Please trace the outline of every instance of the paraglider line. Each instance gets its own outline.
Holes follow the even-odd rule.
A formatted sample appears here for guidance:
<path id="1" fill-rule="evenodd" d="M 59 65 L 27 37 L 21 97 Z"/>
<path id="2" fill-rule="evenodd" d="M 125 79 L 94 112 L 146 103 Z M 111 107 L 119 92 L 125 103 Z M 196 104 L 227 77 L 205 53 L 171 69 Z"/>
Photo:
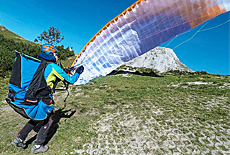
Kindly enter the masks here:
<path id="1" fill-rule="evenodd" d="M 227 21 L 223 23 L 213 27 L 202 30 L 201 29 L 206 25 L 208 24 L 205 24 L 205 25 L 201 27 L 202 28 L 198 30 L 197 33 L 195 33 L 192 37 L 180 44 L 173 48 L 174 49 L 178 47 L 188 41 L 195 37 L 195 36 L 198 32 L 202 32 L 214 29 L 223 25 L 229 22 L 230 22 L 230 20 L 227 20 Z M 167 47 L 170 43 L 171 45 L 171 42 L 175 40 L 178 36 L 178 34 L 175 38 L 171 39 L 171 41 L 164 47 Z M 184 33 L 183 34 L 183 35 L 187 33 L 189 33 L 189 31 L 188 31 Z"/>
<path id="2" fill-rule="evenodd" d="M 207 31 L 221 26 L 229 22 L 230 22 L 230 18 L 229 20 L 219 25 L 209 28 L 205 29 L 199 32 Z"/>
<path id="3" fill-rule="evenodd" d="M 165 47 L 167 47 L 170 43 L 171 45 L 171 41 L 172 43 L 178 36 L 179 35 L 175 35 L 177 36 L 172 39 L 171 40 Z"/>
<path id="4" fill-rule="evenodd" d="M 197 33 L 199 33 L 201 29 L 209 23 L 210 22 L 205 23 L 192 37 L 185 41 L 181 43 L 172 49 L 175 49 L 185 43 L 189 41 L 195 37 Z"/>

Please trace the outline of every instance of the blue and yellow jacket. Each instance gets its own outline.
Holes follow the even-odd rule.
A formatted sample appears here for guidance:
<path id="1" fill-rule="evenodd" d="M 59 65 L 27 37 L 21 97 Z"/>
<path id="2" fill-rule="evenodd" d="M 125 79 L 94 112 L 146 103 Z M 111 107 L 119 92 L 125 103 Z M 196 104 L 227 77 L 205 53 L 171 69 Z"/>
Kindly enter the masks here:
<path id="1" fill-rule="evenodd" d="M 50 86 L 53 90 L 53 85 L 57 78 L 61 80 L 61 81 L 65 81 L 71 84 L 74 84 L 77 80 L 80 74 L 76 73 L 72 76 L 70 76 L 58 65 L 54 63 L 49 63 L 46 67 L 45 69 L 44 76 L 48 86 Z M 56 61 L 55 57 L 44 52 L 43 52 L 38 55 L 39 60 L 40 59 L 43 59 L 49 62 L 54 62 Z"/>
<path id="2" fill-rule="evenodd" d="M 47 85 L 50 86 L 51 89 L 53 89 L 54 84 L 57 79 L 60 79 L 61 81 L 65 81 L 71 84 L 74 84 L 77 80 L 79 76 L 78 72 L 77 74 L 76 72 L 73 76 L 69 76 L 61 67 L 54 63 L 49 63 L 46 67 L 44 73 L 44 75 Z"/>

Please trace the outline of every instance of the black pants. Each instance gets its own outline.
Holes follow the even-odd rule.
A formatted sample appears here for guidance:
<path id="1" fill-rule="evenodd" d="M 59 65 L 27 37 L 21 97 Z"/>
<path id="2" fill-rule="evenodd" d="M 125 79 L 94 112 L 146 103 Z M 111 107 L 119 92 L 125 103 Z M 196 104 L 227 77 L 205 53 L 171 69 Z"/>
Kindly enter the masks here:
<path id="1" fill-rule="evenodd" d="M 34 145 L 41 145 L 45 142 L 47 135 L 48 132 L 53 122 L 51 115 L 52 116 L 51 114 L 50 116 L 46 118 L 46 119 L 41 122 L 42 123 L 42 127 L 40 129 L 38 133 L 35 142 L 34 140 Z M 22 139 L 24 141 L 28 135 L 30 131 L 34 129 L 38 123 L 40 123 L 39 121 L 35 121 L 31 120 L 19 131 L 18 136 L 18 138 Z"/>

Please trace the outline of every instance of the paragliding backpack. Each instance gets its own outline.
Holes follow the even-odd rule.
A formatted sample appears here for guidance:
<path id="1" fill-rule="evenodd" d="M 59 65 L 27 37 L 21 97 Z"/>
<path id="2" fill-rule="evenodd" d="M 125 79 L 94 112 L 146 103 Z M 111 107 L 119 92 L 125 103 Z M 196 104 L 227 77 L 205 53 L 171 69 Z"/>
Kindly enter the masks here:
<path id="1" fill-rule="evenodd" d="M 49 62 L 35 58 L 31 56 L 18 51 L 15 51 L 15 59 L 12 72 L 11 77 L 9 81 L 9 91 L 8 96 L 6 99 L 7 103 L 18 113 L 22 115 L 22 116 L 26 118 L 30 118 L 25 111 L 25 106 L 29 106 L 36 105 L 41 99 L 50 98 L 49 94 L 51 93 L 51 90 L 49 86 L 48 87 L 43 74 L 45 68 L 49 63 Z"/>

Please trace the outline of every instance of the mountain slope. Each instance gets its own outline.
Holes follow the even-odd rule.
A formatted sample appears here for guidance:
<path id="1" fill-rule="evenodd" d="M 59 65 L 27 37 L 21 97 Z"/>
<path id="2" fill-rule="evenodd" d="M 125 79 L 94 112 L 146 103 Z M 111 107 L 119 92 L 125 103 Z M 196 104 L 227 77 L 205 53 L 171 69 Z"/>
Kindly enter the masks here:
<path id="1" fill-rule="evenodd" d="M 172 70 L 177 70 L 184 71 L 193 72 L 193 71 L 180 62 L 178 58 L 172 49 L 161 47 L 157 47 L 153 49 L 139 57 L 133 59 L 125 64 L 127 66 L 138 67 L 142 67 L 154 69 L 158 70 L 160 72 L 166 72 Z"/>
<path id="2" fill-rule="evenodd" d="M 36 43 L 29 41 L 18 35 L 11 31 L 5 27 L 0 25 L 0 35 L 3 35 L 5 38 L 12 39 L 16 42 L 21 42 L 30 44 L 35 45 L 36 45 Z"/>

